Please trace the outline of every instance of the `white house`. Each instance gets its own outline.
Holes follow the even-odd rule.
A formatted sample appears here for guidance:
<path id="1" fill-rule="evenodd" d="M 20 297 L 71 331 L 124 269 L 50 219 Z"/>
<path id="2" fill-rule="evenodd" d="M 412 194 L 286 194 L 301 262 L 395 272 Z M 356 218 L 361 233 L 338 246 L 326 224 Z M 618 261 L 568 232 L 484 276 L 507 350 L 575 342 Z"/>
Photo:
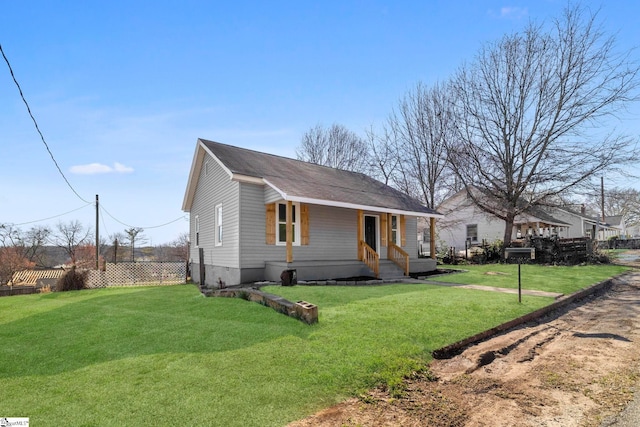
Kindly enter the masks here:
<path id="1" fill-rule="evenodd" d="M 478 245 L 484 241 L 488 243 L 503 239 L 505 228 L 505 221 L 483 211 L 473 204 L 466 191 L 462 190 L 443 202 L 438 208 L 438 212 L 444 215 L 446 219 L 438 220 L 438 238 L 450 247 L 454 247 L 459 250 L 469 246 Z M 613 227 L 581 212 L 576 212 L 568 208 L 560 207 L 534 207 L 515 217 L 511 238 L 516 239 L 529 235 L 550 236 L 554 235 L 560 238 L 569 238 L 586 237 L 593 238 L 615 232 Z"/>

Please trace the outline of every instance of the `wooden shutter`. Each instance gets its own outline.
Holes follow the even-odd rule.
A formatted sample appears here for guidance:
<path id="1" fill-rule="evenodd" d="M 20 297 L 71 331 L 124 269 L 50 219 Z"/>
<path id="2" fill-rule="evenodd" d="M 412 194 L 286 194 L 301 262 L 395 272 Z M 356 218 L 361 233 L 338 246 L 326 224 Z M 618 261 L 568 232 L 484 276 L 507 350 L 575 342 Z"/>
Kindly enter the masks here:
<path id="1" fill-rule="evenodd" d="M 266 245 L 275 245 L 276 241 L 276 203 L 266 204 Z"/>
<path id="2" fill-rule="evenodd" d="M 400 225 L 401 243 L 401 247 L 405 247 L 406 245 L 406 220 L 405 215 L 400 215 Z"/>
<path id="3" fill-rule="evenodd" d="M 308 218 L 309 213 L 308 204 L 300 204 L 300 213 L 301 235 L 301 245 L 309 245 L 309 216 Z"/>
<path id="4" fill-rule="evenodd" d="M 380 232 L 381 246 L 383 247 L 387 246 L 387 239 L 388 231 L 387 218 L 388 214 L 381 214 L 380 217 Z"/>

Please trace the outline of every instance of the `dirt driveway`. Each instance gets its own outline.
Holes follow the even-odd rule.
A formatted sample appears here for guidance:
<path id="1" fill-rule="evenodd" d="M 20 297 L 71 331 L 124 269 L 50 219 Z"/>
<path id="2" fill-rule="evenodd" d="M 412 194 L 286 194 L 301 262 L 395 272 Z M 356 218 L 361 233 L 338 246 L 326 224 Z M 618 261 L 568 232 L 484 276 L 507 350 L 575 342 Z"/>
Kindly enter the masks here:
<path id="1" fill-rule="evenodd" d="M 572 304 L 534 323 L 525 325 L 468 348 L 461 354 L 451 359 L 433 361 L 428 373 L 418 374 L 406 380 L 404 396 L 392 398 L 385 390 L 378 389 L 325 410 L 309 418 L 292 423 L 289 427 L 324 426 L 514 426 L 600 426 L 604 420 L 608 424 L 633 398 L 634 387 L 640 382 L 640 272 L 635 270 L 612 281 L 611 285 L 600 293 Z M 626 262 L 634 265 L 640 259 L 627 257 Z"/>

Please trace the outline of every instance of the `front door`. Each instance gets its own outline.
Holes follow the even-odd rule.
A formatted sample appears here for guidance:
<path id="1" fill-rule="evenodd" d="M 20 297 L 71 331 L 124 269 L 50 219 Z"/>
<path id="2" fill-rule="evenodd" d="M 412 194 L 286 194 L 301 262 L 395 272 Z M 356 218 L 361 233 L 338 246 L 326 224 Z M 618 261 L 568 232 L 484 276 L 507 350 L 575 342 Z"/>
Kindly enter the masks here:
<path id="1" fill-rule="evenodd" d="M 373 250 L 377 252 L 377 216 L 365 215 L 364 218 L 364 233 L 365 241 Z"/>

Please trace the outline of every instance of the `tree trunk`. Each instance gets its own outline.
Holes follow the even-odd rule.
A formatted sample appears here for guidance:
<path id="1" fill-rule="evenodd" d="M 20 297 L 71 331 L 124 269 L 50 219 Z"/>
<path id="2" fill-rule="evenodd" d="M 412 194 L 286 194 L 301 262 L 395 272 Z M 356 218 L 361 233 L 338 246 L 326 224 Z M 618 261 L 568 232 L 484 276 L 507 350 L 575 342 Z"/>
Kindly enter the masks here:
<path id="1" fill-rule="evenodd" d="M 507 215 L 506 219 L 505 220 L 505 227 L 503 239 L 503 244 L 502 255 L 504 255 L 504 248 L 510 247 L 512 238 L 514 221 L 514 216 L 512 215 Z"/>

